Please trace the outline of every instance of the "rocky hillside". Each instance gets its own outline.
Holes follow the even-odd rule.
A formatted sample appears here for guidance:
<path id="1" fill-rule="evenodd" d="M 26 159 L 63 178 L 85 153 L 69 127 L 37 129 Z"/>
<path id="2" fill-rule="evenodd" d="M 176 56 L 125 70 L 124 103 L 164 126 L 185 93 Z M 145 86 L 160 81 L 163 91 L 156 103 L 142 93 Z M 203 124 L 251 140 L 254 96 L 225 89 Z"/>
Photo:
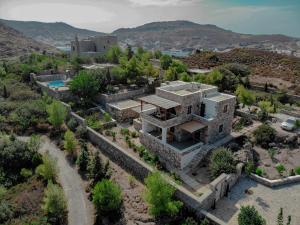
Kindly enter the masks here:
<path id="1" fill-rule="evenodd" d="M 252 48 L 269 50 L 272 48 L 295 50 L 300 50 L 300 39 L 298 39 L 282 35 L 253 35 L 241 34 L 220 28 L 214 25 L 202 25 L 187 21 L 171 21 L 167 22 L 158 22 L 150 23 L 134 28 L 118 29 L 112 33 L 118 36 L 120 42 L 143 46 L 149 49 L 158 48 L 163 50 L 176 49 L 183 50 L 206 49 L 214 50 L 216 49 L 221 50 L 238 47 L 252 47 Z"/>
<path id="2" fill-rule="evenodd" d="M 279 88 L 292 89 L 300 91 L 299 84 L 300 86 L 300 58 L 292 57 L 279 54 L 267 51 L 258 50 L 252 49 L 234 49 L 227 52 L 220 53 L 212 52 L 201 52 L 193 55 L 182 60 L 190 67 L 195 68 L 211 68 L 225 64 L 230 63 L 238 63 L 248 65 L 251 69 L 251 80 L 253 83 L 264 84 L 265 82 L 272 83 Z"/>
<path id="3" fill-rule="evenodd" d="M 0 24 L 0 60 L 3 59 L 9 58 L 16 57 L 28 54 L 32 52 L 43 52 L 43 51 L 55 53 L 59 51 L 53 47 L 50 46 L 45 44 L 42 44 L 30 38 L 26 37 L 21 33 L 20 32 L 1 23 Z"/>
<path id="4" fill-rule="evenodd" d="M 79 38 L 86 38 L 92 36 L 103 35 L 104 33 L 83 29 L 76 28 L 65 23 L 60 22 L 54 23 L 49 23 L 25 21 L 0 20 L 4 24 L 13 28 L 21 32 L 26 36 L 34 39 L 37 41 L 57 47 L 61 47 L 70 44 L 70 40 L 74 40 L 75 35 L 77 34 Z"/>

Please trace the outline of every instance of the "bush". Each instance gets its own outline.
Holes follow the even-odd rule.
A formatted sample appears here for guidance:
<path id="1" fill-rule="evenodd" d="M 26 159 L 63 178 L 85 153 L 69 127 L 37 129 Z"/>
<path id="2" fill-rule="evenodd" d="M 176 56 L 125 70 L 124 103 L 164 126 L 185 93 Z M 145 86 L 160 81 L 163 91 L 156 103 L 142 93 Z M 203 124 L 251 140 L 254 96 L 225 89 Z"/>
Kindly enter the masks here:
<path id="1" fill-rule="evenodd" d="M 103 117 L 103 121 L 106 122 L 106 123 L 111 121 L 112 119 L 110 115 L 111 114 L 105 113 L 104 113 Z"/>
<path id="2" fill-rule="evenodd" d="M 150 214 L 156 216 L 165 215 L 169 215 L 173 216 L 177 214 L 180 210 L 183 205 L 183 203 L 179 201 L 173 200 L 173 196 L 175 191 L 175 188 L 166 182 L 162 177 L 159 172 L 157 172 L 150 174 L 145 180 L 146 187 L 145 198 L 146 202 L 149 204 L 149 208 Z"/>
<path id="3" fill-rule="evenodd" d="M 3 224 L 12 218 L 13 218 L 14 214 L 13 207 L 10 205 L 5 201 L 1 201 L 0 204 L 0 223 Z"/>
<path id="4" fill-rule="evenodd" d="M 20 174 L 22 177 L 26 179 L 32 176 L 32 171 L 30 169 L 22 168 Z"/>
<path id="5" fill-rule="evenodd" d="M 65 150 L 72 155 L 74 155 L 76 149 L 77 143 L 77 139 L 76 141 L 75 136 L 73 132 L 69 130 L 67 130 L 64 135 L 64 146 Z"/>
<path id="6" fill-rule="evenodd" d="M 77 157 L 77 162 L 76 162 L 78 166 L 80 171 L 84 172 L 87 171 L 87 168 L 89 160 L 89 154 L 86 144 L 83 144 L 82 148 L 81 146 L 81 151 L 78 158 Z"/>
<path id="7" fill-rule="evenodd" d="M 49 116 L 48 119 L 51 124 L 55 127 L 57 128 L 61 126 L 63 123 L 66 117 L 67 112 L 65 106 L 61 103 L 57 101 L 52 101 L 54 102 L 50 104 L 47 109 L 48 115 Z"/>
<path id="8" fill-rule="evenodd" d="M 276 167 L 276 169 L 280 175 L 286 170 L 284 166 L 285 165 L 279 164 L 277 164 Z"/>
<path id="9" fill-rule="evenodd" d="M 71 131 L 75 132 L 78 125 L 78 123 L 74 118 L 70 118 L 67 123 L 67 125 Z"/>
<path id="10" fill-rule="evenodd" d="M 257 174 L 255 175 L 262 176 L 264 172 L 263 169 L 258 167 L 258 169 L 257 167 L 255 172 Z"/>
<path id="11" fill-rule="evenodd" d="M 130 133 L 129 129 L 127 128 L 121 128 L 120 133 L 123 135 L 129 135 Z"/>
<path id="12" fill-rule="evenodd" d="M 253 132 L 257 144 L 261 145 L 263 148 L 267 148 L 269 144 L 270 143 L 274 141 L 276 136 L 276 130 L 267 124 L 262 124 Z"/>
<path id="13" fill-rule="evenodd" d="M 90 160 L 88 164 L 88 170 L 89 174 L 88 175 L 89 179 L 91 179 L 93 184 L 98 183 L 96 182 L 100 181 L 105 178 L 109 178 L 109 173 L 108 175 L 107 170 L 104 166 L 103 168 L 103 164 L 99 154 L 94 155 L 96 156 L 90 158 Z"/>
<path id="14" fill-rule="evenodd" d="M 92 192 L 93 203 L 94 203 L 99 214 L 104 214 L 104 215 L 108 213 L 119 209 L 121 205 L 122 199 L 121 190 L 119 186 L 111 181 L 106 179 L 101 180 L 103 181 L 97 183 L 93 189 Z"/>
<path id="15" fill-rule="evenodd" d="M 79 125 L 76 130 L 76 135 L 77 135 L 82 139 L 86 139 L 87 137 L 87 130 L 86 126 L 80 125 Z"/>
<path id="16" fill-rule="evenodd" d="M 253 162 L 254 161 L 248 161 L 245 167 L 245 171 L 247 175 L 249 175 L 254 172 L 255 172 L 255 166 Z"/>
<path id="17" fill-rule="evenodd" d="M 266 223 L 265 219 L 263 219 L 261 215 L 259 215 L 258 211 L 253 207 L 255 206 L 242 206 L 240 210 L 240 212 L 238 216 L 238 221 L 239 225 L 265 225 Z"/>
<path id="18" fill-rule="evenodd" d="M 236 164 L 232 153 L 230 150 L 223 148 L 221 148 L 214 151 L 213 152 L 210 159 L 210 169 L 212 177 L 215 178 L 224 173 L 228 174 L 233 173 L 236 171 Z"/>
<path id="19" fill-rule="evenodd" d="M 296 168 L 295 167 L 295 171 L 297 175 L 300 175 L 300 166 Z"/>
<path id="20" fill-rule="evenodd" d="M 65 224 L 66 220 L 67 212 L 67 206 L 64 194 L 62 188 L 57 185 L 54 184 L 50 181 L 47 186 L 46 190 L 45 191 L 45 196 L 43 200 L 43 204 L 42 208 L 46 214 L 50 223 L 57 224 Z"/>
<path id="21" fill-rule="evenodd" d="M 43 160 L 43 164 L 39 165 L 36 169 L 36 173 L 46 181 L 56 181 L 57 175 L 57 169 L 56 160 L 53 158 L 47 153 L 44 156 L 43 154 L 42 162 Z"/>
<path id="22" fill-rule="evenodd" d="M 139 136 L 137 132 L 136 131 L 132 131 L 131 134 L 132 139 L 133 138 L 137 138 Z"/>

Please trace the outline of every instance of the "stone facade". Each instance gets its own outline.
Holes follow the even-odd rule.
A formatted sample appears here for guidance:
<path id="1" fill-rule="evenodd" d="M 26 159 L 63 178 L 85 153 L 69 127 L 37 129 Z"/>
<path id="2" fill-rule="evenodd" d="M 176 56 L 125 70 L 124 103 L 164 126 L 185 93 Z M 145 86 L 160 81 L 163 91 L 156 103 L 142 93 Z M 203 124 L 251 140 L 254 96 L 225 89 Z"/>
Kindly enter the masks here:
<path id="1" fill-rule="evenodd" d="M 192 161 L 194 156 L 198 155 L 203 151 L 204 157 L 207 152 L 205 146 L 210 144 L 229 135 L 231 132 L 236 100 L 234 96 L 217 92 L 217 87 L 203 84 L 174 81 L 156 88 L 156 97 L 142 98 L 145 103 L 160 105 L 159 102 L 153 104 L 153 98 L 166 104 L 174 105 L 174 107 L 165 109 L 164 106 L 157 106 L 157 112 L 148 110 L 141 113 L 142 127 L 141 143 L 145 145 L 152 151 L 157 153 L 160 158 L 172 167 L 179 169 L 183 169 Z M 178 149 L 168 148 L 168 135 L 171 135 L 171 142 L 186 142 L 193 137 L 191 141 L 195 142 L 195 134 L 200 145 L 193 147 L 193 154 L 190 152 L 188 157 L 183 157 L 183 154 L 174 153 Z M 172 117 L 163 119 L 156 116 L 158 111 L 160 115 L 162 111 L 168 113 L 168 109 L 174 114 L 177 114 Z M 187 124 L 192 121 L 192 128 L 187 131 L 182 128 L 182 125 Z M 158 133 L 161 132 L 160 138 L 151 135 L 151 133 Z M 180 150 L 180 152 L 185 152 L 192 147 L 187 146 L 186 148 Z M 195 131 L 193 127 L 198 127 Z"/>
<path id="2" fill-rule="evenodd" d="M 77 35 L 74 42 L 73 40 L 71 43 L 71 54 L 76 55 L 98 55 L 96 54 L 104 55 L 112 45 L 117 45 L 117 37 L 115 36 L 106 36 L 90 37 L 90 38 L 82 40 L 78 40 Z"/>

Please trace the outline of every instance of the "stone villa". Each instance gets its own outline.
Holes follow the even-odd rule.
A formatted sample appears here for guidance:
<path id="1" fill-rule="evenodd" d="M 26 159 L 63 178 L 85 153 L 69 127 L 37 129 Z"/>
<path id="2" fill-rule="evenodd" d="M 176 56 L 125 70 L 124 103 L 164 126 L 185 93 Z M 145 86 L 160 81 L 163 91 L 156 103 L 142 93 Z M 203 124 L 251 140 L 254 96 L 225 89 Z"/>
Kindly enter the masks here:
<path id="1" fill-rule="evenodd" d="M 74 41 L 71 41 L 71 54 L 74 55 L 98 55 L 96 54 L 104 55 L 111 46 L 116 45 L 117 45 L 117 37 L 115 36 L 111 36 L 105 35 L 107 36 L 103 36 L 91 37 L 87 39 L 80 40 L 79 41 L 77 36 L 76 36 Z"/>
<path id="2" fill-rule="evenodd" d="M 209 85 L 196 83 L 190 83 L 179 81 L 175 81 L 164 84 L 160 87 L 156 88 L 156 94 L 140 98 L 141 104 L 141 112 L 142 128 L 140 132 L 140 140 L 142 144 L 158 155 L 161 161 L 169 168 L 183 169 L 188 166 L 194 160 L 200 161 L 206 154 L 209 145 L 230 135 L 236 99 L 235 96 L 219 93 L 217 87 Z M 151 104 L 156 107 L 152 108 L 143 108 L 143 106 Z"/>

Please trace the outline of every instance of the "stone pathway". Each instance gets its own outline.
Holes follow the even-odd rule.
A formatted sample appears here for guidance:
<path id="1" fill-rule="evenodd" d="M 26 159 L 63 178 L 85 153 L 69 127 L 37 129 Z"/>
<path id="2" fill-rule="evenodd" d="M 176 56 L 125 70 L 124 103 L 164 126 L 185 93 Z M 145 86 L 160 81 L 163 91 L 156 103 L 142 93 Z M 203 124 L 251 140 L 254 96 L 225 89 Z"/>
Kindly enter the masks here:
<path id="1" fill-rule="evenodd" d="M 70 164 L 67 160 L 63 151 L 61 151 L 48 137 L 44 136 L 42 138 L 42 143 L 41 147 L 39 151 L 42 153 L 48 151 L 51 156 L 57 159 L 57 165 L 59 169 L 58 177 L 60 183 L 63 188 L 67 200 L 68 210 L 68 225 L 94 225 L 94 208 L 92 203 L 88 200 L 87 195 L 85 191 L 85 186 L 83 181 L 78 173 L 76 167 Z M 27 139 L 26 137 L 21 139 Z"/>
<path id="2" fill-rule="evenodd" d="M 248 178 L 243 177 L 234 187 L 230 192 L 228 197 L 224 197 L 218 202 L 215 210 L 208 211 L 225 222 L 229 225 L 237 225 L 237 219 L 240 207 L 248 205 L 253 205 L 266 220 L 267 224 L 276 224 L 277 218 L 278 213 L 281 206 L 283 209 L 285 222 L 288 215 L 292 215 L 292 221 L 291 225 L 300 225 L 300 183 L 294 184 L 285 185 L 272 189 L 258 183 Z M 245 191 L 247 189 L 251 190 L 254 194 L 246 194 Z"/>

